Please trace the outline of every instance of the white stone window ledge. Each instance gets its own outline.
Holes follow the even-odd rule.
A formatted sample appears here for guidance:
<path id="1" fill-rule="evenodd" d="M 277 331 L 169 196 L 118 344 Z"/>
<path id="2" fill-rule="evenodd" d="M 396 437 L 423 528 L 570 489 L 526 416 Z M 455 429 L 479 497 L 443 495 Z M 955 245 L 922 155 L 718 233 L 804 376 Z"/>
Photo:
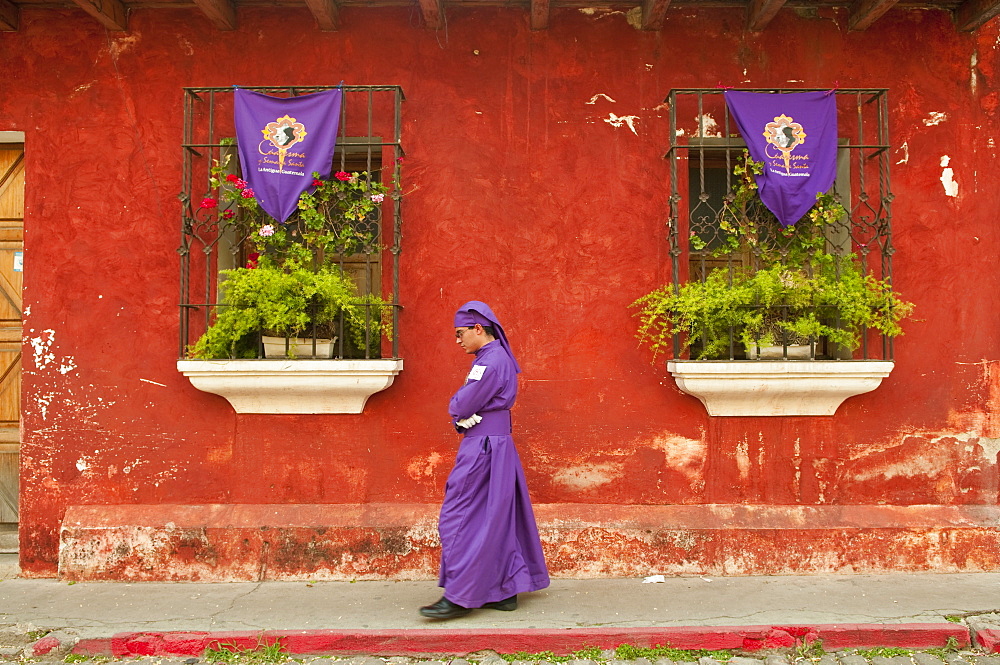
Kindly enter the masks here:
<path id="1" fill-rule="evenodd" d="M 237 413 L 290 414 L 361 414 L 368 397 L 389 387 L 403 367 L 403 359 L 347 360 L 312 360 L 262 359 L 258 360 L 181 360 L 177 362 L 177 370 L 187 376 L 195 388 L 225 397 Z"/>
<path id="2" fill-rule="evenodd" d="M 681 390 L 698 398 L 711 416 L 832 416 L 847 398 L 875 390 L 893 369 L 894 363 L 890 361 L 836 360 L 686 361 L 668 361 L 668 369 Z"/>

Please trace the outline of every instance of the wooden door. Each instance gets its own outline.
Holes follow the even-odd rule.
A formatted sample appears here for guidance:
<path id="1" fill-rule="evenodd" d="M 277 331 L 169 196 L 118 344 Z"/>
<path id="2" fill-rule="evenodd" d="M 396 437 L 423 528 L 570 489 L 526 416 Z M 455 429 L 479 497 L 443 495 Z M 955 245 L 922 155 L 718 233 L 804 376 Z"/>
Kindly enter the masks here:
<path id="1" fill-rule="evenodd" d="M 21 376 L 22 300 L 24 181 L 24 157 L 23 144 L 0 143 L 0 524 L 18 522 L 18 478 Z"/>

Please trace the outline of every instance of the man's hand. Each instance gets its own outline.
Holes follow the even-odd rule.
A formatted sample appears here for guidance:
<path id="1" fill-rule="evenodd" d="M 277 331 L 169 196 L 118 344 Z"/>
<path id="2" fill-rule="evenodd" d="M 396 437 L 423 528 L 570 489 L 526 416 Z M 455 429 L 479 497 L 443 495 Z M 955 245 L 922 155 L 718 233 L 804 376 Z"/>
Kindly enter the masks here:
<path id="1" fill-rule="evenodd" d="M 477 414 L 473 414 L 473 415 L 465 419 L 460 420 L 456 421 L 457 426 L 465 429 L 469 429 L 477 424 L 482 421 L 482 417 Z"/>

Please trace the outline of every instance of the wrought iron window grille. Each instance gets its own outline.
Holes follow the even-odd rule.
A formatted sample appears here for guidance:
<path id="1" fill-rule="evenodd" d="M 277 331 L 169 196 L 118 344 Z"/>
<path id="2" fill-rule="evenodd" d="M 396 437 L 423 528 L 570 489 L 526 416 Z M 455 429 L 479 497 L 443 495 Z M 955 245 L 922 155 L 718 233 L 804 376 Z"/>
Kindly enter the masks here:
<path id="1" fill-rule="evenodd" d="M 378 207 L 363 220 L 353 223 L 354 231 L 377 239 L 353 252 L 332 257 L 342 273 L 351 277 L 358 288 L 357 306 L 364 309 L 363 341 L 354 340 L 345 326 L 345 314 L 341 312 L 329 331 L 316 324 L 302 333 L 302 341 L 285 337 L 278 342 L 280 355 L 299 355 L 317 358 L 399 358 L 398 314 L 401 308 L 399 301 L 399 265 L 402 235 L 400 177 L 404 153 L 401 142 L 401 109 L 404 96 L 400 86 L 248 86 L 244 88 L 271 95 L 292 97 L 340 87 L 344 94 L 332 171 L 378 173 L 383 183 L 397 183 Z M 178 198 L 182 202 L 180 259 L 180 324 L 179 357 L 185 358 L 191 345 L 212 325 L 214 315 L 221 307 L 219 288 L 224 270 L 247 266 L 251 248 L 246 237 L 240 237 L 237 225 L 201 209 L 200 202 L 211 193 L 210 177 L 213 164 L 228 162 L 233 173 L 240 175 L 233 117 L 233 87 L 188 87 L 183 89 L 184 107 L 182 190 Z M 367 325 L 385 308 L 390 312 L 391 341 L 376 332 L 377 327 Z M 264 357 L 264 331 L 257 331 L 259 356 Z M 374 305 L 363 300 L 365 295 L 379 296 L 386 305 Z M 323 336 L 334 340 L 324 347 Z M 297 212 L 287 222 L 295 222 Z"/>
<path id="2" fill-rule="evenodd" d="M 735 166 L 743 159 L 745 145 L 726 105 L 722 89 L 672 89 L 665 100 L 669 108 L 670 140 L 666 158 L 669 163 L 667 238 L 671 260 L 671 283 L 675 292 L 688 281 L 705 280 L 712 271 L 725 270 L 732 277 L 734 270 L 754 269 L 765 252 L 785 252 L 780 235 L 762 225 L 757 246 L 728 249 L 723 228 L 727 212 L 734 203 Z M 888 89 L 880 88 L 836 89 L 839 141 L 837 173 L 832 195 L 845 208 L 845 214 L 825 229 L 825 251 L 834 256 L 856 256 L 864 273 L 891 284 L 893 256 L 888 121 Z M 893 339 L 866 329 L 861 332 L 859 348 L 852 352 L 822 339 L 804 339 L 804 359 L 893 359 Z M 764 359 L 762 348 L 744 348 L 736 329 L 730 329 L 726 351 L 709 359 L 725 360 Z M 673 358 L 696 357 L 705 339 L 686 340 L 681 333 L 673 332 Z M 787 332 L 777 334 L 778 359 L 791 359 L 798 350 Z M 758 199 L 741 212 L 749 218 L 766 210 Z M 769 93 L 804 92 L 808 89 L 766 88 L 745 91 Z"/>

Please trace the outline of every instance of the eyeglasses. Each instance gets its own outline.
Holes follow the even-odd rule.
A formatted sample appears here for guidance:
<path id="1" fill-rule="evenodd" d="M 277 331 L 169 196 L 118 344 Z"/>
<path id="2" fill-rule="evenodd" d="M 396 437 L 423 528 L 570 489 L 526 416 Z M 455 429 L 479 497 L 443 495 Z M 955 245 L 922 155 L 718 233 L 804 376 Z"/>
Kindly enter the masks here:
<path id="1" fill-rule="evenodd" d="M 465 328 L 460 330 L 456 330 L 455 334 L 455 338 L 457 339 L 461 339 L 464 334 L 469 331 L 474 330 L 474 328 Z"/>

